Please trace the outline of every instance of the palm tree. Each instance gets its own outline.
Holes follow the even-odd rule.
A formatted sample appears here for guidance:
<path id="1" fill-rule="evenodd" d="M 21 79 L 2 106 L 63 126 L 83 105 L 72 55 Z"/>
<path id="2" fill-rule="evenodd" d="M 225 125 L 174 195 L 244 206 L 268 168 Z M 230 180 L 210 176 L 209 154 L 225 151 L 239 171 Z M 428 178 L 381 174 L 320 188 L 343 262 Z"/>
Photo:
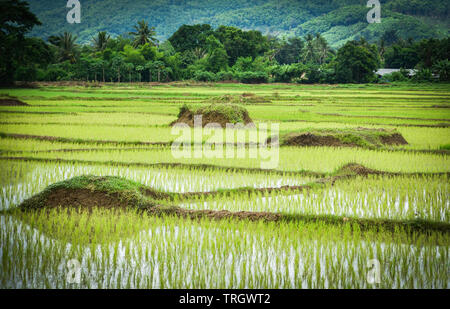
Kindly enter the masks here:
<path id="1" fill-rule="evenodd" d="M 323 63 L 329 55 L 331 50 L 325 38 L 318 33 L 317 33 L 314 44 L 317 52 L 317 56 L 319 64 L 323 64 Z"/>
<path id="2" fill-rule="evenodd" d="M 151 45 L 155 45 L 159 41 L 154 37 L 156 36 L 155 27 L 149 27 L 148 23 L 143 20 L 138 22 L 138 25 L 134 26 L 135 31 L 137 32 L 130 32 L 129 34 L 134 36 L 133 46 L 136 47 L 147 44 L 148 43 Z"/>
<path id="3" fill-rule="evenodd" d="M 314 39 L 312 35 L 310 34 L 308 34 L 305 39 L 306 43 L 306 45 L 303 50 L 302 54 L 302 58 L 305 63 L 314 62 L 315 58 L 315 52 Z"/>
<path id="4" fill-rule="evenodd" d="M 207 53 L 205 50 L 200 47 L 196 47 L 192 52 L 193 54 L 196 58 L 198 60 L 203 58 L 206 57 Z"/>
<path id="5" fill-rule="evenodd" d="M 381 38 L 379 44 L 379 54 L 381 62 L 384 63 L 384 56 L 386 51 L 386 47 L 385 40 L 384 38 Z"/>
<path id="6" fill-rule="evenodd" d="M 450 62 L 447 58 L 446 60 L 442 60 L 435 63 L 432 68 L 435 73 L 439 75 L 439 79 L 442 81 L 448 81 L 450 78 Z"/>
<path id="7" fill-rule="evenodd" d="M 103 51 L 106 47 L 107 44 L 110 39 L 110 35 L 108 35 L 106 31 L 102 31 L 97 34 L 97 37 L 93 37 L 92 41 L 93 43 L 94 49 L 97 51 Z"/>
<path id="8" fill-rule="evenodd" d="M 60 61 L 64 61 L 68 60 L 72 63 L 76 63 L 76 50 L 77 46 L 75 43 L 77 36 L 73 36 L 71 33 L 66 32 L 57 36 L 52 36 L 48 38 L 49 42 L 58 48 L 58 57 Z"/>

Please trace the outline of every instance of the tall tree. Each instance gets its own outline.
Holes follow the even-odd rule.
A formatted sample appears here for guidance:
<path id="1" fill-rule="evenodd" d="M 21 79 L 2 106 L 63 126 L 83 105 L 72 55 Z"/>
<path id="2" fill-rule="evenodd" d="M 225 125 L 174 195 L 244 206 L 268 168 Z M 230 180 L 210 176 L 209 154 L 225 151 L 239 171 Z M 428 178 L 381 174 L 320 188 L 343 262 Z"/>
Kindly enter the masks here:
<path id="1" fill-rule="evenodd" d="M 292 37 L 282 44 L 279 48 L 275 55 L 275 59 L 277 60 L 279 64 L 290 64 L 299 62 L 301 58 L 300 54 L 304 46 L 304 43 L 302 39 L 297 37 Z"/>
<path id="2" fill-rule="evenodd" d="M 372 81 L 375 77 L 374 73 L 378 66 L 378 60 L 377 55 L 366 42 L 360 41 L 349 41 L 338 51 L 336 61 L 337 62 L 336 71 L 338 82 L 347 83 L 366 83 Z"/>
<path id="3" fill-rule="evenodd" d="M 135 32 L 130 32 L 129 34 L 133 36 L 134 36 L 133 46 L 136 47 L 147 44 L 148 43 L 155 46 L 158 41 L 155 37 L 156 36 L 155 27 L 149 27 L 149 24 L 143 20 L 142 21 L 138 21 L 138 25 L 134 25 Z"/>
<path id="4" fill-rule="evenodd" d="M 303 62 L 308 63 L 314 63 L 317 61 L 315 49 L 314 44 L 314 37 L 310 34 L 308 34 L 305 39 L 306 43 L 306 45 L 302 53 L 302 58 Z"/>
<path id="5" fill-rule="evenodd" d="M 324 37 L 319 34 L 321 33 L 317 33 L 315 40 L 314 38 L 314 43 L 313 43 L 316 55 L 316 59 L 317 59 L 319 65 L 323 64 L 325 61 L 329 56 L 331 52 L 331 48 L 329 47 L 328 43 Z"/>
<path id="6" fill-rule="evenodd" d="M 168 39 L 171 43 L 175 50 L 179 52 L 184 52 L 192 50 L 197 48 L 204 49 L 206 48 L 206 39 L 209 35 L 213 33 L 211 26 L 206 24 L 202 25 L 198 24 L 196 25 L 183 25 Z"/>
<path id="7" fill-rule="evenodd" d="M 0 80 L 0 84 L 12 84 L 14 80 L 14 73 L 19 66 L 25 64 L 20 62 L 30 50 L 26 46 L 27 39 L 25 38 L 25 34 L 32 30 L 33 26 L 41 24 L 37 17 L 30 11 L 27 3 L 19 0 L 0 0 Z"/>

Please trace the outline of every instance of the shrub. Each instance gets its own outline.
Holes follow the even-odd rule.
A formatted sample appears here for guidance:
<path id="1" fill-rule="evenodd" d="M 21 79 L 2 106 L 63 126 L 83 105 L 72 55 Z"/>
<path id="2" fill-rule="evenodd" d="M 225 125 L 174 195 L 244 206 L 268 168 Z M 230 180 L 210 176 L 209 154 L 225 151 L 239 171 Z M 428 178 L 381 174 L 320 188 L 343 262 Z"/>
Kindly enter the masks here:
<path id="1" fill-rule="evenodd" d="M 262 72 L 243 72 L 239 74 L 239 81 L 243 83 L 252 84 L 263 83 L 267 83 L 268 81 L 268 76 L 266 73 Z"/>
<path id="2" fill-rule="evenodd" d="M 400 72 L 392 72 L 394 73 L 384 75 L 383 78 L 384 81 L 389 82 L 399 82 L 408 81 L 408 78 L 404 76 L 405 75 Z"/>
<path id="3" fill-rule="evenodd" d="M 56 81 L 68 79 L 67 73 L 61 68 L 57 67 L 49 67 L 47 71 L 45 72 L 44 76 L 44 80 L 49 81 Z"/>
<path id="4" fill-rule="evenodd" d="M 209 82 L 213 82 L 217 80 L 217 78 L 215 74 L 210 72 L 204 71 L 199 71 L 195 73 L 194 78 L 196 81 Z"/>
<path id="5" fill-rule="evenodd" d="M 15 80 L 27 82 L 30 82 L 36 80 L 37 75 L 37 71 L 35 67 L 33 66 L 21 66 L 16 70 L 15 75 Z"/>
<path id="6" fill-rule="evenodd" d="M 231 81 L 235 79 L 234 76 L 235 75 L 231 72 L 222 71 L 216 74 L 216 76 L 218 81 Z"/>
<path id="7" fill-rule="evenodd" d="M 417 70 L 415 77 L 414 75 L 414 80 L 417 82 L 433 82 L 434 80 L 432 72 L 430 69 L 422 69 L 418 71 Z"/>

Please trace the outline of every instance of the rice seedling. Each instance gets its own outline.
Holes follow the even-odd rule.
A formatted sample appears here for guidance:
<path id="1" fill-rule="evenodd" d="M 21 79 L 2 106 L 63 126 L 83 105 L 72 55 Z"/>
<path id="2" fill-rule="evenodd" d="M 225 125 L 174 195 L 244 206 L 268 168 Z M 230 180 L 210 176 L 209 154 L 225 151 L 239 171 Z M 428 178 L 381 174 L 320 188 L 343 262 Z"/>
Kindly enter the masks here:
<path id="1" fill-rule="evenodd" d="M 362 232 L 350 225 L 339 227 L 317 224 L 291 223 L 275 224 L 229 221 L 214 222 L 207 220 L 194 221 L 169 217 L 150 217 L 134 213 L 113 213 L 99 210 L 89 214 L 73 211 L 66 213 L 49 213 L 54 220 L 48 221 L 49 214 L 45 212 L 34 213 L 31 226 L 25 225 L 28 213 L 19 213 L 14 216 L 0 216 L 2 228 L 0 234 L 2 262 L 1 287 L 42 288 L 168 288 L 404 288 L 448 288 L 448 235 L 436 233 L 427 236 L 412 234 L 405 230 L 396 232 L 395 237 L 390 232 L 373 230 Z M 380 284 L 369 284 L 366 279 L 368 270 L 367 261 L 374 258 L 380 260 Z M 80 283 L 67 283 L 67 276 L 71 270 L 67 265 L 69 260 L 76 260 L 80 265 Z M 73 228 L 70 233 L 58 229 L 60 219 Z M 96 227 L 90 239 L 86 239 L 85 229 Z"/>
<path id="2" fill-rule="evenodd" d="M 422 153 L 402 151 L 371 150 L 360 148 L 355 149 L 346 147 L 342 148 L 324 147 L 279 147 L 279 163 L 276 169 L 282 171 L 297 171 L 306 170 L 330 173 L 349 163 L 357 163 L 373 169 L 389 172 L 396 172 L 411 173 L 418 172 L 429 173 L 450 172 L 450 166 L 449 156 L 445 154 Z M 225 146 L 223 158 L 194 158 L 191 150 L 191 158 L 173 158 L 171 149 L 167 147 L 154 147 L 156 148 L 143 150 L 137 149 L 114 149 L 102 151 L 67 152 L 63 154 L 54 152 L 44 153 L 32 153 L 24 155 L 36 158 L 74 160 L 105 162 L 155 163 L 210 164 L 220 166 L 228 166 L 252 168 L 261 168 L 261 163 L 268 160 L 260 158 L 254 159 L 247 156 L 243 158 L 225 158 Z M 19 153 L 12 156 L 24 156 Z"/>

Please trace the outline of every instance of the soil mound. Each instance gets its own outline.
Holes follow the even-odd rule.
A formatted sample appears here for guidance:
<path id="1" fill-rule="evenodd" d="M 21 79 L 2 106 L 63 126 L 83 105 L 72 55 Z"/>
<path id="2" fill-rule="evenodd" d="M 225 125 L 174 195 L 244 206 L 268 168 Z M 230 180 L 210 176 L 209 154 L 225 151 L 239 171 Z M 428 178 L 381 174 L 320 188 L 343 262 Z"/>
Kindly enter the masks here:
<path id="1" fill-rule="evenodd" d="M 0 106 L 29 106 L 28 104 L 17 99 L 12 97 L 1 97 L 0 100 Z"/>
<path id="2" fill-rule="evenodd" d="M 384 146 L 401 145 L 406 145 L 408 143 L 401 134 L 393 130 L 360 128 L 354 129 L 320 129 L 306 132 L 296 133 L 290 133 L 281 137 L 280 145 L 291 146 L 318 146 L 341 147 L 352 147 L 375 148 L 379 148 Z M 273 139 L 269 138 L 266 142 L 271 143 Z"/>
<path id="3" fill-rule="evenodd" d="M 24 210 L 31 209 L 35 209 L 61 207 L 79 207 L 88 209 L 93 207 L 112 208 L 145 208 L 152 207 L 156 205 L 155 201 L 170 198 L 169 194 L 163 193 L 144 186 L 138 183 L 118 177 L 108 176 L 103 177 L 93 176 L 81 176 L 53 184 L 40 193 L 24 201 L 19 207 Z"/>
<path id="4" fill-rule="evenodd" d="M 355 163 L 349 163 L 342 167 L 339 171 L 340 174 L 350 174 L 355 175 L 366 176 L 370 174 L 381 174 L 381 172 L 376 170 L 370 169 L 362 165 Z"/>
<path id="5" fill-rule="evenodd" d="M 407 145 L 408 143 L 402 135 L 398 133 L 394 133 L 390 135 L 381 135 L 380 138 L 382 143 L 386 145 Z"/>
<path id="6" fill-rule="evenodd" d="M 232 104 L 213 104 L 208 106 L 197 109 L 191 109 L 187 106 L 183 106 L 180 110 L 177 120 L 171 123 L 171 127 L 179 123 L 184 123 L 191 127 L 198 124 L 194 123 L 194 118 L 197 114 L 202 116 L 201 120 L 202 120 L 201 124 L 203 128 L 208 124 L 218 124 L 220 127 L 225 128 L 227 124 L 234 124 L 241 123 L 246 125 L 249 124 L 254 124 L 248 113 L 246 109 L 240 106 Z"/>
<path id="7" fill-rule="evenodd" d="M 287 146 L 332 146 L 336 147 L 347 146 L 353 146 L 350 144 L 346 144 L 341 141 L 337 138 L 331 135 L 318 135 L 314 134 L 307 132 L 309 133 L 297 134 L 293 134 L 287 137 L 283 144 Z"/>
<path id="8" fill-rule="evenodd" d="M 241 104 L 253 104 L 272 103 L 270 102 L 272 101 L 265 97 L 256 95 L 253 93 L 243 93 L 240 95 L 224 95 L 216 97 L 211 98 L 206 101 L 208 103 L 220 103 Z"/>

